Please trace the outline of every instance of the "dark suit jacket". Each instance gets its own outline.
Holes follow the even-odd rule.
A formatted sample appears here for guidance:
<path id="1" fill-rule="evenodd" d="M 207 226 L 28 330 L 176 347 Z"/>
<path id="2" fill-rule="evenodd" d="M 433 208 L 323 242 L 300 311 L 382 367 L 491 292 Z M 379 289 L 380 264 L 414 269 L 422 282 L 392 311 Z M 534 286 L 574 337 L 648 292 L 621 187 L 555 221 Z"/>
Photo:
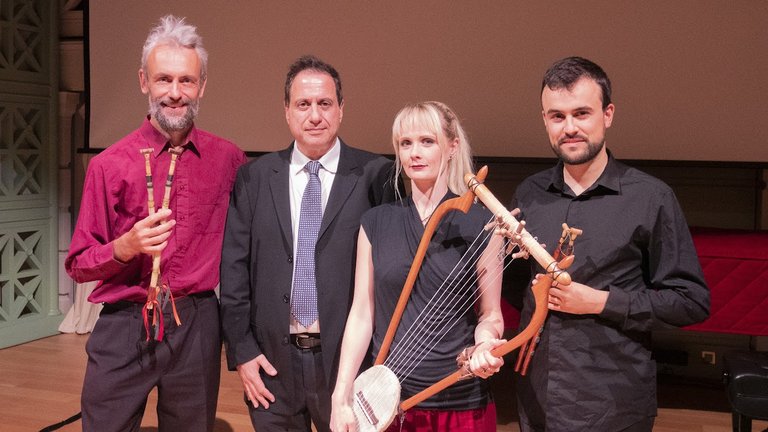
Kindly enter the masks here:
<path id="1" fill-rule="evenodd" d="M 262 156 L 239 169 L 228 212 L 221 261 L 221 319 L 229 370 L 263 353 L 279 372 L 274 378 L 262 373 L 266 387 L 276 396 L 276 403 L 270 405 L 270 411 L 286 415 L 290 409 L 289 402 L 294 399 L 289 339 L 290 301 L 294 257 L 290 206 L 289 169 L 292 147 Z M 334 386 L 344 328 L 353 296 L 356 244 L 362 213 L 375 206 L 394 199 L 392 162 L 384 157 L 349 147 L 342 142 L 339 164 L 324 213 L 316 247 L 316 272 L 323 361 L 328 387 Z"/>

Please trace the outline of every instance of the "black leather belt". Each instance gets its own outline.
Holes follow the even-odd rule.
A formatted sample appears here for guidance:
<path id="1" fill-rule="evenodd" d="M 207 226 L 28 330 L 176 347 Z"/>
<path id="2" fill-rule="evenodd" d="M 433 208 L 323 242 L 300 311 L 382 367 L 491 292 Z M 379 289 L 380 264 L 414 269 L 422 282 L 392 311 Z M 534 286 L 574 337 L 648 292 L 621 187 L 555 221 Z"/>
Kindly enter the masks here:
<path id="1" fill-rule="evenodd" d="M 319 349 L 321 345 L 320 334 L 318 333 L 299 333 L 297 334 L 291 334 L 290 339 L 292 344 L 301 349 L 309 350 L 312 349 Z"/>
<path id="2" fill-rule="evenodd" d="M 215 292 L 212 290 L 195 293 L 185 296 L 175 296 L 175 304 L 178 309 L 186 308 L 188 306 L 193 306 L 198 301 L 215 296 Z M 138 302 L 123 300 L 112 303 L 102 303 L 105 313 L 111 313 L 123 310 L 130 309 L 141 311 L 145 304 L 145 302 Z M 170 302 L 167 302 L 164 308 L 164 313 L 170 313 Z"/>

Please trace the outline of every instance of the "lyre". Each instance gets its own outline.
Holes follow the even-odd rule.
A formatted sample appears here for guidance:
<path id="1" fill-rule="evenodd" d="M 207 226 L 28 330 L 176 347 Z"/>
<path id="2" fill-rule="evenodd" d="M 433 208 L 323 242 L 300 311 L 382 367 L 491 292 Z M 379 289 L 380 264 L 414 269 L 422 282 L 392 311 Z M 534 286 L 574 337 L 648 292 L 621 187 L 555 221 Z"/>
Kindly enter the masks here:
<path id="1" fill-rule="evenodd" d="M 470 190 L 460 197 L 447 200 L 436 209 L 426 226 L 400 297 L 375 362 L 376 366 L 363 372 L 355 381 L 354 394 L 358 401 L 354 406 L 360 430 L 382 430 L 394 419 L 395 411 L 379 411 L 371 409 L 369 400 L 365 396 L 366 387 L 370 387 L 371 376 L 380 374 L 382 367 L 386 370 L 384 374 L 398 382 L 397 395 L 399 399 L 399 382 L 393 372 L 383 365 L 406 305 L 431 238 L 440 220 L 449 211 L 454 210 L 467 211 L 477 196 L 494 215 L 502 215 L 505 223 L 515 231 L 520 224 L 483 184 L 487 171 L 487 167 L 482 167 L 476 176 L 469 174 L 464 178 Z M 529 325 L 515 337 L 490 352 L 495 356 L 500 357 L 516 349 L 534 337 L 546 318 L 548 311 L 546 302 L 549 289 L 554 281 L 568 285 L 571 281 L 570 275 L 565 271 L 573 261 L 573 255 L 567 256 L 559 262 L 546 251 L 531 234 L 521 227 L 519 235 L 523 246 L 528 252 L 545 270 L 546 274 L 536 282 L 532 288 L 536 304 L 535 310 Z M 457 371 L 399 404 L 400 411 L 406 411 L 463 378 L 467 377 L 466 358 L 463 364 L 459 358 L 459 367 Z M 379 414 L 383 412 L 390 419 L 386 422 L 382 421 Z"/>

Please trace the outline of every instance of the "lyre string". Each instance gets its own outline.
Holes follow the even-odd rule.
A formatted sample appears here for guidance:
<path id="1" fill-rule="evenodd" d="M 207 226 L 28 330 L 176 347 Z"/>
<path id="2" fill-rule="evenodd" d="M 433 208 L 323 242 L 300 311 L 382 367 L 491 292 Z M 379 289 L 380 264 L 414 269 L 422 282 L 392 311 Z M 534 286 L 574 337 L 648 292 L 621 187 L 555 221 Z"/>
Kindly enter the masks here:
<path id="1" fill-rule="evenodd" d="M 464 311 L 460 314 L 455 316 L 454 322 L 445 322 L 442 330 L 438 334 L 444 335 L 461 320 L 463 314 L 479 300 L 479 296 L 483 294 L 489 285 L 480 289 L 476 284 L 470 296 L 461 307 Z M 401 373 L 395 373 L 400 382 L 404 381 L 413 371 L 428 353 L 432 351 L 442 338 L 434 340 L 431 346 L 427 347 L 426 352 L 419 358 L 413 360 L 407 369 L 405 369 L 405 374 Z M 494 259 L 498 257 L 502 258 L 506 255 L 513 253 L 514 251 L 505 252 L 509 243 L 509 239 L 505 239 L 504 247 L 499 255 L 485 255 L 487 260 Z M 509 260 L 504 266 L 488 276 L 492 283 L 503 274 L 504 269 L 512 263 Z M 379 392 L 369 392 L 368 399 L 372 401 L 377 401 L 385 397 Z M 397 354 L 394 350 L 407 352 L 405 344 L 399 344 L 392 352 L 393 356 Z M 468 277 L 473 279 L 468 282 L 473 282 L 477 280 L 477 273 L 468 273 Z M 379 379 L 378 372 L 373 379 Z M 467 264 L 472 263 L 468 259 Z M 475 295 L 478 291 L 480 295 Z M 473 259 L 472 261 L 478 261 Z"/>
<path id="2" fill-rule="evenodd" d="M 402 352 L 406 353 L 400 365 L 392 370 L 404 381 L 415 369 L 438 345 L 444 338 L 450 330 L 464 318 L 464 315 L 469 309 L 466 304 L 473 305 L 478 299 L 471 297 L 477 294 L 476 284 L 477 278 L 471 275 L 466 275 L 461 287 L 455 291 L 464 292 L 467 286 L 474 286 L 475 288 L 468 292 L 466 297 L 462 296 L 455 299 L 451 299 L 451 303 L 450 307 L 454 308 L 458 305 L 457 309 L 458 313 L 451 317 L 446 317 L 442 320 L 436 321 L 430 323 L 431 327 L 424 330 L 425 334 L 436 335 L 429 339 L 417 340 L 410 344 L 402 344 Z"/>
<path id="3" fill-rule="evenodd" d="M 441 285 L 434 293 L 424 308 L 420 312 L 413 322 L 400 339 L 385 363 L 395 372 L 402 358 L 413 354 L 413 349 L 404 349 L 413 346 L 418 346 L 419 338 L 424 339 L 424 330 L 428 330 L 428 326 L 436 310 L 444 306 L 445 301 L 462 292 L 466 283 L 462 284 L 461 279 L 465 278 L 469 266 L 477 264 L 479 260 L 478 254 L 482 255 L 483 250 L 476 246 L 482 235 L 482 245 L 489 236 L 484 236 L 482 230 L 475 238 L 465 254 L 459 259 Z M 456 277 L 457 272 L 462 278 Z M 452 306 L 449 302 L 448 306 Z"/>
<path id="4" fill-rule="evenodd" d="M 390 359 L 399 366 L 390 367 L 401 383 L 408 378 L 418 365 L 437 345 L 448 332 L 452 328 L 462 319 L 464 315 L 479 299 L 488 286 L 481 287 L 476 283 L 479 278 L 478 272 L 464 272 L 468 266 L 475 266 L 484 258 L 483 265 L 487 260 L 500 259 L 514 251 L 505 252 L 510 241 L 506 238 L 503 247 L 498 254 L 484 254 L 484 248 L 473 247 L 484 232 L 480 232 L 470 247 L 451 272 L 452 275 L 458 266 L 462 264 L 462 277 L 457 279 L 457 283 L 448 284 L 449 288 L 445 290 L 438 290 L 429 301 L 427 307 L 420 313 L 419 317 L 434 309 L 434 302 L 442 303 L 445 299 L 449 299 L 453 302 L 448 307 L 452 307 L 459 302 L 464 302 L 459 307 L 460 313 L 453 315 L 452 319 L 445 319 L 432 324 L 432 328 L 426 330 L 437 330 L 436 334 L 443 336 L 433 339 L 432 345 L 424 345 L 422 340 L 416 339 L 411 335 L 431 334 L 417 331 L 426 327 L 425 320 L 416 319 L 406 333 L 410 335 L 408 339 L 404 337 L 392 350 Z M 510 263 L 500 268 L 496 267 L 494 273 L 486 275 L 492 283 L 502 276 L 504 270 Z M 462 292 L 470 284 L 474 287 L 467 298 L 462 299 L 454 294 Z M 483 237 L 482 244 L 494 234 L 492 230 Z M 369 400 L 378 400 L 381 396 L 377 393 L 369 396 Z M 410 348 L 421 345 L 421 351 L 417 354 Z M 474 257 L 480 252 L 480 258 Z M 451 280 L 450 274 L 446 281 Z M 373 379 L 379 378 L 376 374 Z M 438 329 L 441 324 L 442 328 Z"/>
<path id="5" fill-rule="evenodd" d="M 411 361 L 407 368 L 413 369 L 432 351 L 447 333 L 452 328 L 462 319 L 464 314 L 479 300 L 479 296 L 484 292 L 487 287 L 480 288 L 477 282 L 479 278 L 476 274 L 468 273 L 461 287 L 457 290 L 453 290 L 453 293 L 466 290 L 467 285 L 473 287 L 466 297 L 455 297 L 452 301 L 451 307 L 456 306 L 459 302 L 463 302 L 457 308 L 459 314 L 439 322 L 432 323 L 432 334 L 442 335 L 441 337 L 434 339 L 430 345 L 420 344 L 421 353 L 414 353 L 412 346 L 419 342 L 407 344 L 400 344 L 402 350 Z M 485 276 L 492 282 L 494 281 L 503 273 L 503 268 Z M 486 260 L 495 259 L 492 257 L 485 257 Z M 450 291 L 447 295 L 453 295 Z M 443 328 L 438 328 L 441 324 Z"/>
<path id="6" fill-rule="evenodd" d="M 456 291 L 457 283 L 452 283 L 446 284 L 450 287 L 447 291 L 443 290 L 443 286 L 452 279 L 458 279 L 460 283 L 462 278 L 457 278 L 453 276 L 459 266 L 462 266 L 461 274 L 465 274 L 464 270 L 467 266 L 477 262 L 479 260 L 475 256 L 478 252 L 484 250 L 476 246 L 484 231 L 480 231 L 464 254 L 457 262 L 441 286 L 433 295 L 425 307 L 407 330 L 397 345 L 393 347 L 385 364 L 398 377 L 398 381 L 402 382 L 405 378 L 399 375 L 396 370 L 398 366 L 392 367 L 387 364 L 397 363 L 401 364 L 409 359 L 413 354 L 413 349 L 407 349 L 412 346 L 422 345 L 418 339 L 421 336 L 423 340 L 423 335 L 416 336 L 416 341 L 412 337 L 420 327 L 424 327 L 422 316 L 431 313 L 430 311 L 434 310 L 438 301 L 442 303 L 441 299 L 450 298 L 450 294 Z M 377 401 L 384 397 L 379 391 L 373 391 L 368 394 L 369 401 Z M 417 364 L 430 352 L 428 351 L 420 357 L 406 366 L 408 371 L 411 364 Z M 372 378 L 374 382 L 380 378 L 383 372 L 376 372 Z M 433 329 L 437 327 L 437 325 L 433 325 Z M 470 255 L 469 259 L 466 258 Z"/>
<path id="7" fill-rule="evenodd" d="M 418 365 L 438 344 L 447 333 L 462 319 L 462 315 L 476 304 L 479 298 L 488 288 L 487 286 L 481 287 L 475 283 L 469 297 L 463 301 L 459 308 L 462 312 L 451 321 L 446 320 L 442 328 L 436 332 L 442 336 L 434 340 L 430 346 L 424 347 L 424 354 L 419 358 L 414 360 L 410 366 L 407 373 L 403 375 L 402 380 L 405 380 L 415 369 Z M 503 270 L 510 264 L 508 262 L 504 267 L 492 274 L 488 275 L 490 281 L 494 281 L 503 275 Z M 474 279 L 468 282 L 475 282 L 478 278 L 477 274 L 469 277 Z M 494 259 L 492 256 L 485 259 Z"/>
<path id="8" fill-rule="evenodd" d="M 401 382 L 405 380 L 453 327 L 463 318 L 465 313 L 476 303 L 488 285 L 481 288 L 477 283 L 479 276 L 476 271 L 466 271 L 471 266 L 476 267 L 480 260 L 484 265 L 488 260 L 502 259 L 510 240 L 506 239 L 499 253 L 491 254 L 485 254 L 485 248 L 478 247 L 478 241 L 482 238 L 480 244 L 484 244 L 494 234 L 492 230 L 484 231 L 478 234 L 466 252 L 459 260 L 443 283 L 433 295 L 425 307 L 400 339 L 399 343 L 392 350 L 391 355 L 386 362 L 388 366 L 396 375 Z M 432 315 L 446 307 L 449 311 L 460 302 L 459 313 L 444 317 L 438 320 L 430 319 Z M 495 268 L 492 274 L 484 275 L 492 282 L 498 279 L 506 266 Z M 431 345 L 423 342 L 433 334 L 441 334 L 440 338 L 433 338 Z M 468 296 L 460 296 L 469 286 L 474 286 Z M 459 277 L 455 276 L 458 269 Z M 368 396 L 375 399 L 375 395 Z M 418 351 L 413 348 L 420 347 Z M 444 306 L 447 300 L 449 304 Z"/>
<path id="9" fill-rule="evenodd" d="M 397 348 L 393 348 L 390 352 L 390 356 L 386 359 L 385 364 L 397 363 L 399 358 L 403 357 L 403 353 L 407 353 L 409 350 L 403 348 L 413 344 L 410 339 L 415 330 L 414 324 L 422 323 L 421 317 L 424 313 L 424 311 L 429 309 L 430 305 L 434 305 L 434 295 L 442 294 L 439 288 L 428 302 L 427 307 L 425 307 L 400 339 Z M 480 249 L 474 246 L 484 231 L 480 231 L 475 238 L 472 243 L 464 254 L 457 262 L 444 282 L 452 279 L 452 275 L 456 272 L 457 267 L 463 263 L 466 266 L 469 260 L 465 259 L 468 254 L 475 254 Z M 372 379 L 376 380 L 380 378 L 381 372 L 375 372 Z M 367 397 L 376 399 L 374 394 Z M 402 382 L 401 378 L 397 379 Z M 376 395 L 380 394 L 377 391 Z M 386 366 L 391 369 L 390 366 Z"/>

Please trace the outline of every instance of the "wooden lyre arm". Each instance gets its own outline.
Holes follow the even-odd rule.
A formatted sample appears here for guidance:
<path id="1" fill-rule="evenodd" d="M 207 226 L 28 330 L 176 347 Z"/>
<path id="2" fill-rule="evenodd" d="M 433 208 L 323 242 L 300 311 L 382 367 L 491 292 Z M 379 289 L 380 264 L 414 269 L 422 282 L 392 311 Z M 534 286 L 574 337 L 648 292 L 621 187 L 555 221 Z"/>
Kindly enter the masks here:
<path id="1" fill-rule="evenodd" d="M 469 210 L 475 198 L 473 191 L 468 191 L 461 196 L 447 200 L 440 204 L 434 211 L 425 227 L 425 231 L 421 239 L 392 317 L 380 349 L 374 364 L 379 365 L 383 364 L 389 353 L 390 347 L 403 314 L 420 269 L 422 263 L 432 237 L 437 228 L 438 224 L 445 214 L 452 210 L 459 210 L 465 213 Z M 482 173 L 477 174 L 479 181 L 483 181 L 487 173 L 487 169 Z"/>
<path id="2" fill-rule="evenodd" d="M 521 332 L 512 339 L 492 350 L 491 354 L 498 357 L 508 354 L 532 338 L 543 324 L 548 314 L 547 299 L 549 290 L 555 279 L 558 283 L 567 284 L 571 282 L 570 275 L 563 270 L 572 264 L 574 256 L 568 256 L 558 263 L 538 242 L 530 233 L 523 229 L 520 233 L 522 245 L 529 253 L 546 271 L 545 275 L 537 280 L 532 287 L 535 303 L 535 309 L 530 322 Z M 502 215 L 503 219 L 510 227 L 511 233 L 517 230 L 519 223 L 482 183 L 487 173 L 487 167 L 485 166 L 478 171 L 478 176 L 466 175 L 465 180 L 470 190 L 496 215 Z M 404 401 L 399 405 L 404 412 L 457 382 L 466 375 L 466 371 L 460 369 Z"/>
<path id="3" fill-rule="evenodd" d="M 533 236 L 527 230 L 522 229 L 520 234 L 522 246 L 544 269 L 546 273 L 559 283 L 567 285 L 571 283 L 570 275 L 562 270 L 563 267 L 558 265 L 557 260 L 549 254 Z M 502 203 L 501 204 L 482 182 L 485 178 L 479 178 L 479 174 L 487 172 L 487 166 L 483 166 L 478 172 L 478 176 L 466 175 L 465 180 L 469 188 L 485 205 L 493 214 L 502 216 L 504 222 L 509 225 L 511 232 L 516 232 L 520 224 L 511 214 Z"/>

